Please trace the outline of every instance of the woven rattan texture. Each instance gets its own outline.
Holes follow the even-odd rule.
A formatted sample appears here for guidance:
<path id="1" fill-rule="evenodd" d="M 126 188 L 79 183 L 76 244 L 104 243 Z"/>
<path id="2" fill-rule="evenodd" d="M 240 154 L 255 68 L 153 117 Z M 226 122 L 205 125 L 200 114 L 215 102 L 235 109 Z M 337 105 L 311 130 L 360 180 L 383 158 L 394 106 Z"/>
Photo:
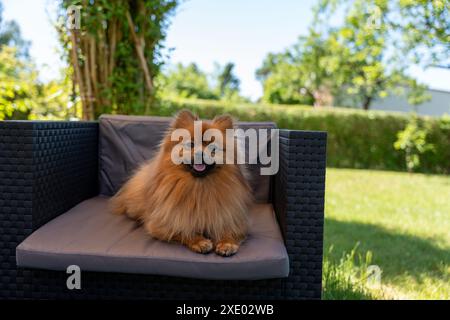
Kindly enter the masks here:
<path id="1" fill-rule="evenodd" d="M 15 250 L 17 245 L 34 230 L 43 224 L 62 213 L 83 200 L 93 196 L 97 193 L 97 153 L 98 127 L 97 123 L 75 122 L 0 122 L 0 248 L 1 252 L 0 261 L 0 297 L 13 298 L 27 297 L 31 296 L 32 280 L 32 271 L 26 270 L 16 270 Z"/>
<path id="2" fill-rule="evenodd" d="M 97 193 L 97 123 L 2 122 L 0 126 L 0 247 L 1 251 L 0 278 L 0 298 L 25 298 L 50 299 L 54 298 L 157 299 L 279 299 L 320 298 L 321 286 L 326 133 L 280 130 L 280 171 L 273 180 L 272 195 L 276 212 L 284 233 L 291 266 L 289 278 L 254 281 L 215 281 L 144 275 L 89 272 L 82 272 L 81 290 L 67 290 L 66 285 L 67 273 L 42 270 L 16 270 L 15 259 L 15 248 L 24 238 L 41 225 L 83 200 Z"/>
<path id="3" fill-rule="evenodd" d="M 326 161 L 326 132 L 315 132 L 280 130 L 280 168 L 274 182 L 274 207 L 283 230 L 290 262 L 290 274 L 286 284 L 286 297 L 293 299 L 305 298 L 310 299 L 317 299 L 321 297 L 322 256 L 323 244 L 324 202 Z"/>
<path id="4" fill-rule="evenodd" d="M 145 275 L 90 272 L 82 272 L 81 281 L 81 290 L 66 290 L 67 273 L 59 272 L 36 270 L 33 273 L 33 298 L 40 299 L 56 298 L 71 299 L 162 299 L 170 300 L 179 299 L 195 300 L 224 299 L 284 299 L 284 280 L 279 279 L 252 281 L 232 281 L 202 280 L 172 277 Z"/>

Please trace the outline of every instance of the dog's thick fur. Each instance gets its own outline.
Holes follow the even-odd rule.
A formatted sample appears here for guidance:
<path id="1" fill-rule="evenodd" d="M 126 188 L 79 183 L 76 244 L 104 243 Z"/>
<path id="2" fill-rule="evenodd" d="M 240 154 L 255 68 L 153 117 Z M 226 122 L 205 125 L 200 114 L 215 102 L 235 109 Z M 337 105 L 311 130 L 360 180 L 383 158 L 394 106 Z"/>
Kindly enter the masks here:
<path id="1" fill-rule="evenodd" d="M 163 140 L 159 151 L 154 158 L 144 164 L 119 191 L 111 200 L 112 211 L 118 214 L 125 214 L 132 218 L 142 222 L 147 232 L 154 238 L 165 241 L 179 241 L 195 252 L 208 253 L 214 249 L 217 254 L 224 256 L 228 256 L 237 252 L 240 244 L 246 237 L 248 225 L 248 210 L 253 200 L 250 188 L 242 167 L 235 164 L 217 164 L 204 177 L 196 177 L 186 164 L 174 164 L 171 160 L 171 150 L 179 141 L 172 142 L 170 136 L 173 129 L 182 128 L 189 130 L 194 140 L 194 121 L 198 119 L 190 112 L 185 110 L 178 114 L 170 127 L 169 131 Z M 227 116 L 220 116 L 211 121 L 202 121 L 202 131 L 212 128 L 219 129 L 225 135 L 225 130 L 233 127 L 233 120 Z M 203 141 L 203 147 L 210 143 Z"/>

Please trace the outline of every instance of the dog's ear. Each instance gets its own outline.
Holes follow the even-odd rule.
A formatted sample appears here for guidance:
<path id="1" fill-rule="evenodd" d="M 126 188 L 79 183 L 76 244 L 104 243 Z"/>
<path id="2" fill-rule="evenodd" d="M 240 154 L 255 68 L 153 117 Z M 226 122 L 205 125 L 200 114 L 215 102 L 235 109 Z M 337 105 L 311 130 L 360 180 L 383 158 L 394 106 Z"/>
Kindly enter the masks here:
<path id="1" fill-rule="evenodd" d="M 172 127 L 175 128 L 184 128 L 190 125 L 199 118 L 190 111 L 186 109 L 183 110 L 179 111 L 175 117 L 174 121 L 172 123 Z"/>
<path id="2" fill-rule="evenodd" d="M 216 116 L 213 120 L 213 124 L 219 127 L 224 130 L 227 129 L 232 129 L 234 124 L 234 121 L 232 117 L 228 115 L 223 115 L 219 116 Z"/>

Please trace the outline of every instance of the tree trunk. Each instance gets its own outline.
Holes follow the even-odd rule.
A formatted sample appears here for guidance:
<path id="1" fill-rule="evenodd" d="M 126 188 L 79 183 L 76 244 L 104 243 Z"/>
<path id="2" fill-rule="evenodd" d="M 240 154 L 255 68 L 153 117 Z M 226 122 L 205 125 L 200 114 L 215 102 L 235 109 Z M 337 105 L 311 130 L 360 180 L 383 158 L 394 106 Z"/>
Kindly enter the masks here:
<path id="1" fill-rule="evenodd" d="M 149 0 L 117 1 L 109 1 L 107 6 L 99 6 L 96 1 L 81 0 L 81 8 L 84 17 L 79 30 L 75 29 L 69 30 L 63 26 L 58 29 L 66 48 L 70 49 L 68 56 L 74 71 L 74 79 L 82 100 L 82 120 L 93 120 L 102 113 L 125 113 L 132 112 L 138 114 L 148 112 L 153 105 L 155 92 L 153 82 L 155 74 L 159 69 L 160 62 L 155 58 L 159 51 L 158 42 L 164 39 L 166 25 L 165 21 L 178 4 L 178 0 L 154 1 Z M 66 8 L 74 1 L 68 0 L 62 0 L 63 7 Z"/>
<path id="2" fill-rule="evenodd" d="M 372 101 L 373 98 L 369 96 L 366 96 L 364 99 L 363 105 L 363 109 L 365 110 L 369 110 L 370 109 L 370 105 Z"/>
<path id="3" fill-rule="evenodd" d="M 135 31 L 135 26 L 129 11 L 128 12 L 127 10 L 126 15 L 130 30 L 138 57 L 144 76 L 145 82 L 149 93 L 153 93 L 153 83 L 152 78 L 150 74 L 147 62 L 144 54 L 143 45 L 145 45 L 146 44 L 141 42 L 143 42 L 143 38 L 140 39 L 137 35 Z"/>
<path id="4" fill-rule="evenodd" d="M 74 71 L 76 81 L 81 99 L 82 109 L 82 120 L 91 120 L 88 118 L 89 114 L 88 110 L 89 108 L 83 78 L 79 61 L 78 56 L 78 42 L 77 31 L 73 30 L 70 33 L 71 41 L 72 45 L 71 50 L 71 61 Z"/>

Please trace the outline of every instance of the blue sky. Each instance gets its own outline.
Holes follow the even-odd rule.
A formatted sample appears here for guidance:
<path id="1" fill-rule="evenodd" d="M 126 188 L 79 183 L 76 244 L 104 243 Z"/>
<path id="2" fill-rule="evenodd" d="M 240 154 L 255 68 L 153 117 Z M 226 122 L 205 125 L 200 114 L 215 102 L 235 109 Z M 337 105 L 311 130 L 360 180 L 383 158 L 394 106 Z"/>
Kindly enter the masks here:
<path id="1" fill-rule="evenodd" d="M 255 71 L 261 64 L 267 53 L 280 51 L 294 43 L 300 34 L 305 34 L 312 18 L 311 9 L 316 0 L 187 0 L 182 3 L 173 17 L 165 45 L 171 50 L 169 63 L 184 63 L 195 62 L 203 69 L 209 72 L 213 71 L 215 62 L 223 64 L 230 61 L 236 63 L 236 72 L 241 81 L 242 93 L 255 99 L 261 95 L 261 84 L 254 78 Z M 4 16 L 6 20 L 14 19 L 19 23 L 24 38 L 32 41 L 31 54 L 40 68 L 42 80 L 52 79 L 63 65 L 59 58 L 57 37 L 50 20 L 55 18 L 55 5 L 58 1 L 46 0 L 2 0 L 4 7 Z M 432 88 L 450 91 L 450 70 L 432 69 L 425 70 L 415 67 L 411 69 L 411 74 Z"/>

